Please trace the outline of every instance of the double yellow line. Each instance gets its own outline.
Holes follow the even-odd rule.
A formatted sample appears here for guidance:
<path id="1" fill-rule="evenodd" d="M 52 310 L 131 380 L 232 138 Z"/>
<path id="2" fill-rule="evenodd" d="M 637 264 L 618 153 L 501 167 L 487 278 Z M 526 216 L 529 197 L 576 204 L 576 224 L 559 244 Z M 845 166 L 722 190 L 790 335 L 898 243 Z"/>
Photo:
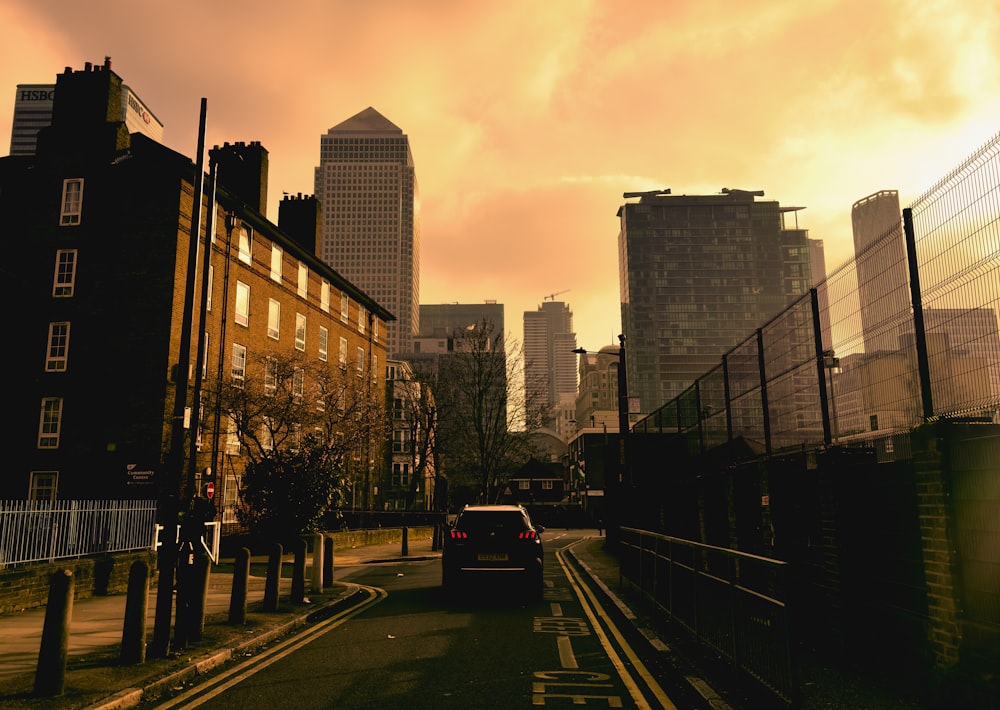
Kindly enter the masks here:
<path id="1" fill-rule="evenodd" d="M 556 551 L 556 556 L 566 575 L 575 591 L 584 611 L 591 623 L 595 632 L 637 707 L 647 709 L 651 707 L 634 676 L 630 673 L 617 649 L 620 648 L 637 674 L 661 707 L 670 710 L 677 710 L 676 707 L 624 637 L 618 627 L 607 614 L 591 589 L 577 570 L 566 560 L 564 550 L 560 549 Z M 604 628 L 614 637 L 615 645 L 611 641 Z"/>

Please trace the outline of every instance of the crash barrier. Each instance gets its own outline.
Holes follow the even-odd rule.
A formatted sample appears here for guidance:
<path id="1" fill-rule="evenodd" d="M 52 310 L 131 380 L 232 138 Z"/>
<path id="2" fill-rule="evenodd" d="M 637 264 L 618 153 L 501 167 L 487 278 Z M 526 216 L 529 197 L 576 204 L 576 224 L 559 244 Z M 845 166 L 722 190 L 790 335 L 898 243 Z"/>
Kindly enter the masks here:
<path id="1" fill-rule="evenodd" d="M 760 685 L 789 707 L 799 707 L 798 667 L 792 649 L 789 598 L 790 573 L 787 564 L 780 561 L 624 526 L 620 530 L 620 562 L 622 579 L 639 590 L 644 598 L 702 645 L 721 657 L 736 671 Z"/>

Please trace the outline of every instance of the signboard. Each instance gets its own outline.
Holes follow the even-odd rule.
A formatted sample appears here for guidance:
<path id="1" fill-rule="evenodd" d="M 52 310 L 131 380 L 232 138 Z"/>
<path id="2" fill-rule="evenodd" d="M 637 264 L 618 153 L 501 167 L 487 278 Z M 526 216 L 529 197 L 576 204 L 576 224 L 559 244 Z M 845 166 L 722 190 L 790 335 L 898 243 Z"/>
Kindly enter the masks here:
<path id="1" fill-rule="evenodd" d="M 155 468 L 142 466 L 135 463 L 126 464 L 126 484 L 131 487 L 134 486 L 146 486 L 155 484 Z"/>
<path id="2" fill-rule="evenodd" d="M 207 498 L 212 499 L 214 495 L 214 482 L 209 482 L 205 484 L 205 494 Z"/>

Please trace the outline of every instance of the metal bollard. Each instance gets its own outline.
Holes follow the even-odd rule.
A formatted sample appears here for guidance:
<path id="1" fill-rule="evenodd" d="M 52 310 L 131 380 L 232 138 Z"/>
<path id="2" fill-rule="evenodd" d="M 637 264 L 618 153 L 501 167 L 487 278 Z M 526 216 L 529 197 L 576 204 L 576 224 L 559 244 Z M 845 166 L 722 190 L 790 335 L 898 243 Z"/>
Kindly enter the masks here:
<path id="1" fill-rule="evenodd" d="M 300 604 L 304 603 L 305 597 L 305 558 L 307 545 L 305 539 L 297 539 L 294 545 L 293 555 L 294 553 L 291 589 L 291 600 L 293 604 Z"/>
<path id="2" fill-rule="evenodd" d="M 324 536 L 319 533 L 313 534 L 313 547 L 311 577 L 311 593 L 317 593 L 321 592 L 322 588 L 323 566 Z"/>
<path id="3" fill-rule="evenodd" d="M 199 642 L 203 637 L 205 625 L 205 614 L 211 570 L 211 560 L 206 554 L 196 556 L 194 574 L 194 582 L 192 591 L 191 624 L 190 639 Z"/>
<path id="4" fill-rule="evenodd" d="M 146 621 L 150 583 L 150 570 L 147 562 L 139 560 L 131 564 L 129 576 L 120 655 L 120 662 L 124 665 L 144 664 L 146 654 L 146 640 L 147 636 Z"/>
<path id="5" fill-rule="evenodd" d="M 402 556 L 408 556 L 408 528 L 403 526 L 402 531 L 402 548 L 401 552 Z"/>
<path id="6" fill-rule="evenodd" d="M 250 566 L 250 550 L 244 546 L 237 553 L 234 560 L 233 577 L 228 619 L 228 623 L 234 625 L 242 625 L 246 623 L 247 611 L 248 585 Z"/>
<path id="7" fill-rule="evenodd" d="M 323 584 L 324 588 L 329 588 L 333 586 L 334 572 L 334 540 L 333 536 L 327 536 L 326 543 L 324 546 L 324 551 Z"/>
<path id="8" fill-rule="evenodd" d="M 278 607 L 279 586 L 281 573 L 283 549 L 280 543 L 275 543 L 271 548 L 269 556 L 263 603 L 263 611 L 268 612 L 276 611 Z"/>
<path id="9" fill-rule="evenodd" d="M 68 648 L 69 626 L 71 622 L 74 591 L 74 580 L 72 570 L 62 570 L 53 574 L 51 578 L 35 680 L 34 690 L 35 696 L 49 696 L 62 695 L 64 688 Z"/>

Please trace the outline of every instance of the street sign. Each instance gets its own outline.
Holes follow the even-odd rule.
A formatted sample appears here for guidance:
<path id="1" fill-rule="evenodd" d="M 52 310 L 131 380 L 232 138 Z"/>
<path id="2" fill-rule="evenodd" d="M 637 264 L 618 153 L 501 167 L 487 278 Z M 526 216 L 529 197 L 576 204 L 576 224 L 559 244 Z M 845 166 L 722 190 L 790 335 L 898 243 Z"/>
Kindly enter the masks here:
<path id="1" fill-rule="evenodd" d="M 209 482 L 205 484 L 205 489 L 206 497 L 210 499 L 214 496 L 214 482 Z"/>

